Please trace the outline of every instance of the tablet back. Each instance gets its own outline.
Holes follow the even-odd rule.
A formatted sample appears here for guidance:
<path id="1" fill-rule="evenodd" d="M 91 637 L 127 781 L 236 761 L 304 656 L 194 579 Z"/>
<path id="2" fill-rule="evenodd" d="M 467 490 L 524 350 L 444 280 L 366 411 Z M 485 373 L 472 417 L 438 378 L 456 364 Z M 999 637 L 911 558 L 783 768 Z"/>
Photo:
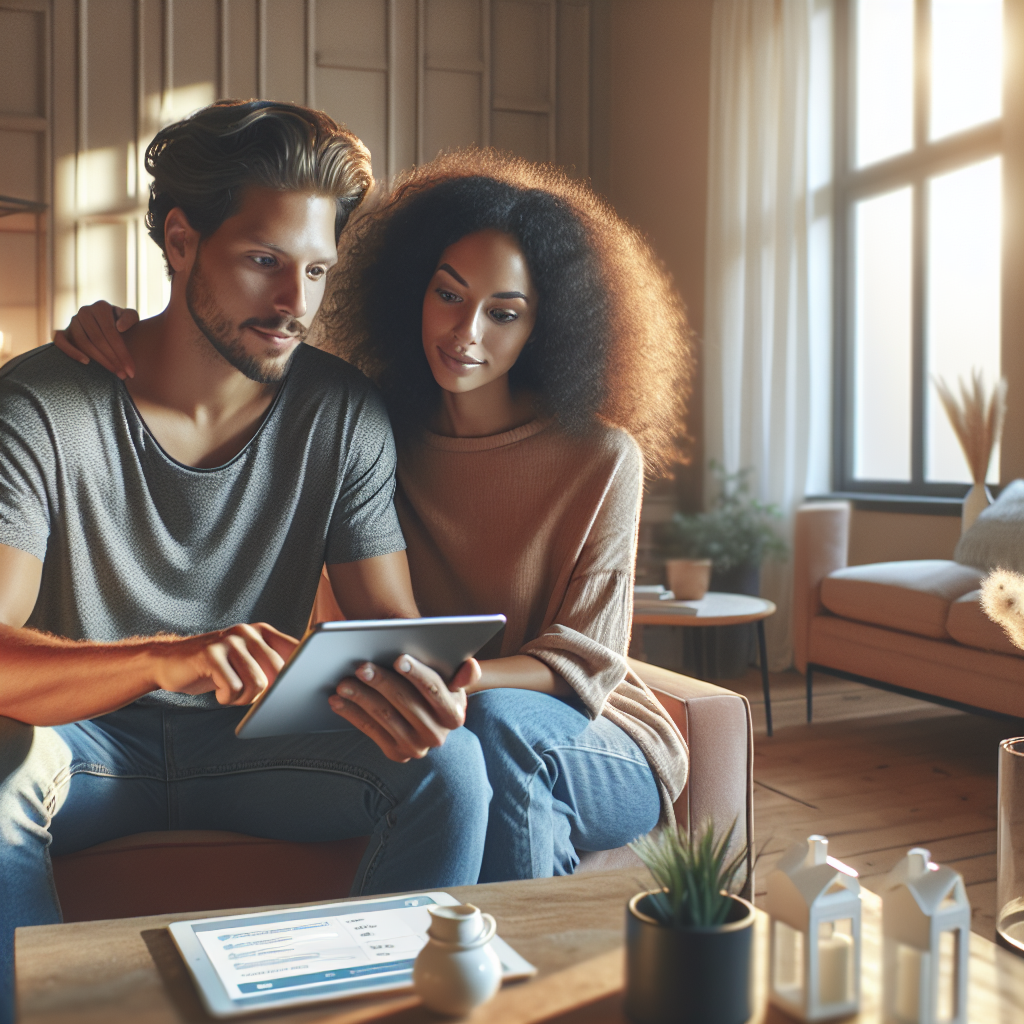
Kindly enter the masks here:
<path id="1" fill-rule="evenodd" d="M 365 620 L 320 623 L 304 640 L 275 681 L 254 704 L 235 730 L 240 738 L 345 730 L 352 727 L 332 711 L 327 700 L 342 678 L 352 675 L 366 660 L 389 668 L 401 654 L 411 655 L 436 670 L 447 681 L 462 662 L 473 655 L 506 623 L 503 615 L 411 619 Z"/>

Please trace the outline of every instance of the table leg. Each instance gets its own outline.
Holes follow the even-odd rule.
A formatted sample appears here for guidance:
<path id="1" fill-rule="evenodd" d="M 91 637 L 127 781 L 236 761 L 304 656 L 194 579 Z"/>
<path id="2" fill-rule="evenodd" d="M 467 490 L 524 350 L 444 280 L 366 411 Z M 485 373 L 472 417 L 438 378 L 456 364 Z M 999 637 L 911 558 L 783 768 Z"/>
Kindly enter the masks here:
<path id="1" fill-rule="evenodd" d="M 767 661 L 766 644 L 764 626 L 764 619 L 757 620 L 757 629 L 763 690 L 765 705 L 767 729 L 767 735 L 772 738 L 773 734 L 769 675 Z"/>
<path id="2" fill-rule="evenodd" d="M 708 680 L 709 674 L 709 653 L 710 631 L 709 627 L 700 627 L 698 631 L 698 654 L 699 678 L 703 680 Z"/>

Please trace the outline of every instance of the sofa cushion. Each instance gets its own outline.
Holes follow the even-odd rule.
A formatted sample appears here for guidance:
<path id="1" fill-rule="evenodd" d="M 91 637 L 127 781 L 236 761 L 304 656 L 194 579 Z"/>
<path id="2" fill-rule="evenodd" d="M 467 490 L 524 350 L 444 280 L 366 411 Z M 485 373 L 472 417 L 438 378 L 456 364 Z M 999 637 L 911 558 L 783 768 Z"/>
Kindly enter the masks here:
<path id="1" fill-rule="evenodd" d="M 971 648 L 949 640 L 941 641 L 861 623 L 830 615 L 820 615 L 812 619 L 809 631 L 808 662 L 948 700 L 1013 716 L 1024 716 L 1024 688 L 1021 684 L 1021 662 L 1017 658 Z"/>
<path id="2" fill-rule="evenodd" d="M 980 591 L 975 590 L 957 599 L 950 607 L 947 622 L 947 631 L 953 639 L 964 645 L 998 653 L 1024 657 L 1024 651 L 1016 647 L 1008 638 L 1001 627 L 988 618 L 981 609 L 979 599 Z"/>
<path id="3" fill-rule="evenodd" d="M 948 638 L 946 624 L 951 603 L 964 594 L 977 589 L 985 574 L 975 568 L 944 560 L 913 560 L 870 564 L 845 568 L 834 572 L 821 583 L 821 601 L 828 610 L 842 617 L 936 639 Z"/>
<path id="4" fill-rule="evenodd" d="M 231 832 L 181 830 L 130 835 L 52 859 L 53 875 L 65 922 L 172 913 L 184 913 L 305 902 L 323 902 L 347 897 L 369 840 L 365 837 L 329 842 L 298 843 L 253 837 Z"/>
<path id="5" fill-rule="evenodd" d="M 981 512 L 978 518 L 961 538 L 953 556 L 957 562 L 987 571 L 1000 567 L 1024 573 L 1024 480 L 1015 480 L 1006 486 L 993 504 Z"/>

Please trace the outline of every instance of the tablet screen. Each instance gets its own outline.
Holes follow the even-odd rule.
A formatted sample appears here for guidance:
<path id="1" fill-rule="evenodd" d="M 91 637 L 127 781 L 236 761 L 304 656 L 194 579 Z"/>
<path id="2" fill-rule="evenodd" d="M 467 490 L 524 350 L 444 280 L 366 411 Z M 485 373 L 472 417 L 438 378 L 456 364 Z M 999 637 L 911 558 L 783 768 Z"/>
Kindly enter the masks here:
<path id="1" fill-rule="evenodd" d="M 423 895 L 374 903 L 371 907 L 339 904 L 311 918 L 308 910 L 246 918 L 228 927 L 216 921 L 193 925 L 193 929 L 230 998 L 238 999 L 282 989 L 302 989 L 375 976 L 407 974 L 424 943 L 430 920 L 426 907 L 436 901 Z"/>
<path id="2" fill-rule="evenodd" d="M 336 903 L 295 909 L 171 923 L 169 930 L 197 984 L 207 1009 L 218 1018 L 275 1006 L 283 1006 L 362 995 L 410 987 L 415 958 L 426 942 L 430 918 L 428 905 L 456 905 L 458 901 L 448 893 L 438 892 Z M 536 970 L 497 936 L 492 941 L 506 979 L 530 976 Z"/>

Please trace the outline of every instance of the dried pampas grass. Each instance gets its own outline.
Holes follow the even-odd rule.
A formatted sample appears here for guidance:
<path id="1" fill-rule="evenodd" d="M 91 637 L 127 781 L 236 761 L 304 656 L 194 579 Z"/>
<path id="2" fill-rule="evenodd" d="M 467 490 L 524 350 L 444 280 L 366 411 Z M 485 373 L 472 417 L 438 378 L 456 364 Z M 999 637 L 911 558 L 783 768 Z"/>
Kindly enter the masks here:
<path id="1" fill-rule="evenodd" d="M 971 376 L 971 387 L 967 386 L 962 378 L 958 378 L 960 396 L 959 401 L 942 377 L 934 377 L 933 382 L 964 453 L 973 481 L 977 484 L 984 484 L 993 451 L 1001 435 L 1005 411 L 1006 381 L 1001 378 L 990 395 L 986 395 L 981 371 L 974 370 Z"/>
<path id="2" fill-rule="evenodd" d="M 1024 649 L 1024 576 L 1002 568 L 997 568 L 982 582 L 980 600 L 982 609 L 991 620 L 1001 626 L 1012 643 L 1019 648 Z"/>

